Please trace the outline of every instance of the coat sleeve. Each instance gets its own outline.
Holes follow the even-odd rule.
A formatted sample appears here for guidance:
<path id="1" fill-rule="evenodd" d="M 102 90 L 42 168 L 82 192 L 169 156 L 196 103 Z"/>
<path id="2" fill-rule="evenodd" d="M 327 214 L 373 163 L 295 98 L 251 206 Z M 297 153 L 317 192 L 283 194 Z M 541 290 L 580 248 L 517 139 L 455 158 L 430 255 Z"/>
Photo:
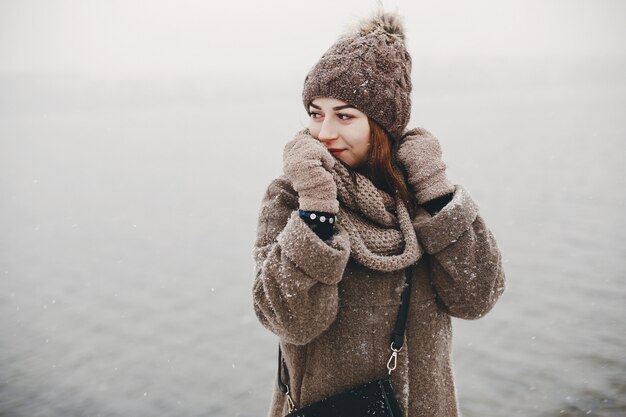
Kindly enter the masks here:
<path id="1" fill-rule="evenodd" d="M 500 253 L 495 238 L 478 212 L 478 207 L 464 187 L 457 185 L 452 199 L 436 216 L 431 216 L 422 209 L 413 222 L 417 236 L 429 256 L 432 282 L 438 297 L 443 303 L 444 307 L 451 316 L 467 319 L 478 319 L 491 310 L 505 288 L 505 277 Z"/>
<path id="2" fill-rule="evenodd" d="M 349 258 L 350 250 L 349 237 L 346 231 L 337 224 L 335 234 L 327 241 L 321 240 L 316 234 L 298 215 L 298 195 L 286 177 L 282 175 L 271 183 L 264 194 L 259 214 L 255 244 L 252 252 L 255 264 L 254 271 L 253 297 L 254 311 L 262 325 L 289 343 L 301 345 L 306 344 L 326 330 L 336 318 L 338 309 L 338 284 L 341 280 Z"/>

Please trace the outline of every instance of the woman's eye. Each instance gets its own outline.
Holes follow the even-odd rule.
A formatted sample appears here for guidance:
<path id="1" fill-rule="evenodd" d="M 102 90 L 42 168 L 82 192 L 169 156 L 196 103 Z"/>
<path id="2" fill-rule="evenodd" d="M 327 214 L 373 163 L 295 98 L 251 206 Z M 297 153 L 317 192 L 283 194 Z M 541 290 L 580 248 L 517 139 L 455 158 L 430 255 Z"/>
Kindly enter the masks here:
<path id="1" fill-rule="evenodd" d="M 311 118 L 318 118 L 319 115 L 320 117 L 320 113 L 316 112 L 310 112 L 309 114 Z"/>
<path id="2" fill-rule="evenodd" d="M 352 116 L 351 115 L 343 114 L 337 114 L 338 117 L 342 120 L 348 120 L 352 118 Z"/>

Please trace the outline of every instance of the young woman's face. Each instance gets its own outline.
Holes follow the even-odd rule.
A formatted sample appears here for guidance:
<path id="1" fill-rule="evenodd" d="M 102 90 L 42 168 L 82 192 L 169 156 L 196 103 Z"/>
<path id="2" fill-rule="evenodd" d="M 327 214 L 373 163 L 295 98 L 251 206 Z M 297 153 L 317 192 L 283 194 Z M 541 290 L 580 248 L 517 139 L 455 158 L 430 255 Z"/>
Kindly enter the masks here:
<path id="1" fill-rule="evenodd" d="M 370 144 L 370 129 L 367 116 L 352 106 L 338 99 L 324 97 L 313 100 L 308 109 L 310 114 L 309 129 L 312 135 L 326 146 L 334 157 L 355 168 L 365 162 Z"/>

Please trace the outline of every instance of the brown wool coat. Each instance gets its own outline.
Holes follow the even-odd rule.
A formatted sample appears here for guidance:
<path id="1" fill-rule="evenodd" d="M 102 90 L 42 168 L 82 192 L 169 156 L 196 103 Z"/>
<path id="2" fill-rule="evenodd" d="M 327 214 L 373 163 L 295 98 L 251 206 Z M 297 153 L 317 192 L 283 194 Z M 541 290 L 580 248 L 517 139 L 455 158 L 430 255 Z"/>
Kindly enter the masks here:
<path id="1" fill-rule="evenodd" d="M 272 180 L 262 200 L 253 255 L 256 263 L 253 288 L 254 310 L 261 323 L 278 336 L 290 374 L 290 385 L 295 404 L 300 407 L 364 382 L 387 375 L 386 363 L 390 355 L 390 336 L 394 326 L 404 282 L 404 271 L 382 272 L 369 269 L 355 262 L 350 253 L 350 241 L 347 231 L 338 224 L 335 236 L 326 242 L 321 240 L 298 215 L 298 195 L 284 175 Z M 500 252 L 493 236 L 478 212 L 478 207 L 464 188 L 456 184 L 452 201 L 434 217 L 420 207 L 412 222 L 423 253 L 414 267 L 413 282 L 405 343 L 399 355 L 397 369 L 391 374 L 392 382 L 405 417 L 450 417 L 459 416 L 451 361 L 451 316 L 469 319 L 480 318 L 491 309 L 504 290 L 505 281 Z M 274 379 L 274 392 L 269 417 L 281 417 L 289 413 L 286 398 L 278 389 Z"/>

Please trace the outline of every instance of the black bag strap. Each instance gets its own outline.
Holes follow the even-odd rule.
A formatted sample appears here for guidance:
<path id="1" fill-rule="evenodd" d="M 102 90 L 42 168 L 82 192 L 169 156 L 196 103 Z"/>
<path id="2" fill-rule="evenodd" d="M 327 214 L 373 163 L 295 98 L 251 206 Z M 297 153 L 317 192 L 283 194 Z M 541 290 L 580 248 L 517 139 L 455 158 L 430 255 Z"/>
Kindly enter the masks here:
<path id="1" fill-rule="evenodd" d="M 287 396 L 287 400 L 289 407 L 289 411 L 291 412 L 295 410 L 295 404 L 291 395 L 289 387 L 289 375 L 287 367 L 285 362 L 282 357 L 282 354 L 280 346 L 280 342 L 279 341 L 278 360 L 278 385 L 281 392 Z M 286 383 L 282 383 L 281 370 L 284 368 L 286 380 Z"/>
<path id="2" fill-rule="evenodd" d="M 289 375 L 288 370 L 284 361 L 282 358 L 282 354 L 280 346 L 280 342 L 279 344 L 278 357 L 278 384 L 280 391 L 284 394 L 288 393 L 288 389 L 287 385 L 283 384 L 281 376 L 281 370 L 284 366 L 285 377 L 288 385 L 289 381 Z"/>
<path id="3" fill-rule="evenodd" d="M 405 269 L 405 285 L 401 297 L 401 304 L 399 309 L 393 334 L 392 335 L 392 347 L 399 350 L 403 346 L 406 323 L 408 317 L 411 289 L 413 271 L 411 266 Z"/>
<path id="4" fill-rule="evenodd" d="M 391 339 L 391 347 L 393 354 L 388 363 L 388 367 L 389 371 L 395 369 L 395 365 L 397 358 L 397 353 L 403 347 L 406 324 L 408 316 L 413 271 L 411 266 L 405 268 L 405 285 L 401 295 L 401 303 L 399 308 L 393 333 Z M 292 402 L 290 395 L 289 382 L 289 375 L 287 367 L 282 355 L 279 341 L 278 360 L 278 370 L 277 381 L 280 392 L 287 395 L 291 406 Z M 285 374 L 285 384 L 282 380 L 282 373 L 283 367 Z M 389 364 L 393 360 L 393 369 Z"/>

